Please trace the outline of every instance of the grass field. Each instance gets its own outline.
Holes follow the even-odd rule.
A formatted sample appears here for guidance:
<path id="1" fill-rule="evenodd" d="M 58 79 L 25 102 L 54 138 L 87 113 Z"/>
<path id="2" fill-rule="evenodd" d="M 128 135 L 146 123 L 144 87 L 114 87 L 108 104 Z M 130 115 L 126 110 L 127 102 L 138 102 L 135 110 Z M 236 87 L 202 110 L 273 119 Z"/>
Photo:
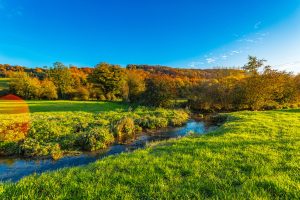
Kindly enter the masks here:
<path id="1" fill-rule="evenodd" d="M 207 198 L 216 199 L 300 199 L 300 110 L 285 110 L 261 112 L 239 112 L 230 114 L 229 121 L 216 131 L 203 136 L 195 136 L 154 144 L 147 149 L 109 157 L 87 166 L 63 169 L 58 171 L 27 177 L 15 184 L 3 184 L 0 188 L 0 199 L 7 199 L 17 198 L 24 199 L 184 199 L 203 199 Z"/>

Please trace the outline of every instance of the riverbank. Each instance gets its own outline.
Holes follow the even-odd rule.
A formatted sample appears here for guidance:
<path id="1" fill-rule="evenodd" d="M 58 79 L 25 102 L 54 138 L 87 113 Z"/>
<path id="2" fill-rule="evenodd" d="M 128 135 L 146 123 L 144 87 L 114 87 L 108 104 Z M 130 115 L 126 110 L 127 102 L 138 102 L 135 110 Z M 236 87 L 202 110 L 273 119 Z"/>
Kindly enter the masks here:
<path id="1" fill-rule="evenodd" d="M 189 114 L 186 110 L 140 107 L 131 108 L 130 105 L 114 102 L 89 102 L 53 101 L 32 101 L 22 102 L 2 101 L 0 104 L 0 110 L 5 111 L 6 109 L 8 113 L 0 113 L 0 156 L 38 157 L 58 159 L 66 155 L 86 151 L 96 151 L 107 148 L 113 144 L 118 143 L 122 144 L 136 136 L 136 134 L 146 129 L 158 129 L 168 127 L 176 127 L 181 126 L 187 122 L 189 118 Z M 23 109 L 28 105 L 29 109 Z M 23 111 L 19 113 L 13 113 L 14 110 L 16 112 Z M 22 109 L 17 106 L 15 106 L 20 104 Z M 30 110 L 30 112 L 24 112 Z"/>
<path id="2" fill-rule="evenodd" d="M 231 113 L 228 120 L 222 127 L 215 131 L 199 137 L 195 136 L 186 137 L 178 140 L 156 143 L 146 149 L 109 157 L 86 166 L 63 169 L 53 172 L 27 177 L 15 184 L 3 184 L 0 188 L 0 198 L 5 199 L 17 198 L 21 197 L 27 199 L 47 198 L 56 199 L 62 198 L 85 199 L 140 199 L 145 198 L 154 199 L 158 198 L 173 199 L 191 198 L 202 199 L 206 198 L 223 199 L 253 199 L 257 198 L 270 199 L 278 198 L 287 199 L 299 199 L 300 178 L 299 169 L 300 158 L 299 154 L 300 150 L 300 110 L 284 110 L 260 112 L 241 112 Z"/>
<path id="3" fill-rule="evenodd" d="M 96 161 L 104 158 L 108 156 L 131 152 L 138 149 L 144 148 L 150 145 L 154 142 L 164 141 L 175 138 L 180 138 L 192 134 L 203 134 L 208 132 L 216 128 L 212 126 L 207 126 L 204 122 L 192 120 L 189 120 L 184 126 L 175 128 L 165 128 L 158 130 L 152 130 L 145 132 L 140 133 L 132 140 L 124 144 L 114 144 L 106 149 L 94 152 L 82 152 L 78 155 L 69 155 L 55 161 L 51 159 L 33 158 L 26 158 L 28 159 L 20 158 L 0 158 L 0 181 L 11 181 L 15 182 L 26 176 L 31 175 L 36 173 L 38 174 L 59 169 L 66 167 L 71 167 L 85 165 Z"/>

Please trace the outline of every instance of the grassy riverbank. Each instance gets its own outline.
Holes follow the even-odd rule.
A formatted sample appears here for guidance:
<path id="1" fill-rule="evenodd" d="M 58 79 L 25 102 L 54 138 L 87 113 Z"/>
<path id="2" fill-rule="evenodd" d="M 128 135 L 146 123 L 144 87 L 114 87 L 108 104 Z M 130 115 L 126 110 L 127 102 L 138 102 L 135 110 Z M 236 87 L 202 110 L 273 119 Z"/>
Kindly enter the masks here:
<path id="1" fill-rule="evenodd" d="M 159 198 L 174 199 L 188 198 L 241 199 L 300 199 L 300 110 L 289 110 L 258 112 L 239 112 L 230 114 L 229 121 L 215 132 L 202 136 L 193 136 L 181 139 L 158 143 L 146 149 L 116 156 L 112 156 L 87 166 L 64 169 L 58 171 L 27 177 L 15 184 L 3 184 L 0 188 L 0 199 L 18 198 L 27 199 L 39 199 L 43 198 L 58 199 L 142 199 L 155 199 Z"/>
<path id="2" fill-rule="evenodd" d="M 134 137 L 136 133 L 144 129 L 155 129 L 170 126 L 179 126 L 185 123 L 188 119 L 188 114 L 185 110 L 180 110 L 140 107 L 132 108 L 127 104 L 115 102 L 67 101 L 29 101 L 25 102 L 8 100 L 9 101 L 0 101 L 0 156 L 9 156 L 14 155 L 30 157 L 51 157 L 54 159 L 60 159 L 64 154 L 77 153 L 80 151 L 94 151 L 106 148 L 114 142 L 122 143 Z M 25 108 L 27 102 L 30 112 Z"/>

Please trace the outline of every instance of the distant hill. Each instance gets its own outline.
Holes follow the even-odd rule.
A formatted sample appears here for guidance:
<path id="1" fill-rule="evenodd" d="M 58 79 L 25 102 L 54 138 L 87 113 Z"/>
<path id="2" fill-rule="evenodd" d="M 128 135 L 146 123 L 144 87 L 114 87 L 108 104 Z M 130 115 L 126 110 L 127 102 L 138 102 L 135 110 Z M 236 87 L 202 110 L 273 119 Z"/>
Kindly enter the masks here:
<path id="1" fill-rule="evenodd" d="M 244 75 L 244 71 L 240 69 L 234 68 L 223 68 L 201 69 L 175 68 L 166 66 L 156 65 L 149 65 L 145 64 L 141 65 L 137 64 L 128 64 L 126 67 L 127 70 L 142 70 L 147 72 L 151 74 L 164 74 L 176 78 L 200 79 L 216 79 L 229 76 L 238 77 Z M 0 64 L 0 77 L 9 77 L 10 73 L 19 71 L 23 71 L 27 73 L 31 76 L 34 76 L 43 79 L 46 75 L 49 68 L 29 68 L 22 66 L 16 66 L 5 64 Z M 72 66 L 69 68 L 75 72 L 80 71 L 85 74 L 88 74 L 92 72 L 94 68 L 92 67 L 80 67 Z"/>
<path id="2" fill-rule="evenodd" d="M 155 65 L 142 65 L 129 64 L 126 68 L 128 69 L 143 70 L 148 72 L 152 74 L 164 74 L 169 75 L 173 77 L 183 77 L 194 78 L 209 79 L 213 79 L 222 77 L 233 76 L 238 76 L 244 74 L 244 71 L 236 68 L 222 68 L 202 69 L 198 69 L 178 68 L 174 68 L 165 66 Z"/>

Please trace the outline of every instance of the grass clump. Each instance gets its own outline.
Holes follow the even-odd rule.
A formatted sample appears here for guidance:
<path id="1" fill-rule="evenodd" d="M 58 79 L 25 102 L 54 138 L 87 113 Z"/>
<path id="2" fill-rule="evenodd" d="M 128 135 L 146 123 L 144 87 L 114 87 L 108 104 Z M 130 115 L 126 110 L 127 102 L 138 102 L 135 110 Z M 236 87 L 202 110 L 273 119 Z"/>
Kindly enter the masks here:
<path id="1" fill-rule="evenodd" d="M 125 117 L 112 124 L 112 130 L 115 136 L 119 142 L 123 142 L 129 139 L 134 137 L 135 136 L 136 128 L 134 121 L 131 117 Z"/>
<path id="2" fill-rule="evenodd" d="M 114 142 L 114 138 L 107 128 L 101 127 L 92 127 L 78 136 L 76 140 L 76 144 L 81 147 L 82 150 L 91 151 L 95 151 L 101 149 L 107 148 L 108 146 Z"/>

